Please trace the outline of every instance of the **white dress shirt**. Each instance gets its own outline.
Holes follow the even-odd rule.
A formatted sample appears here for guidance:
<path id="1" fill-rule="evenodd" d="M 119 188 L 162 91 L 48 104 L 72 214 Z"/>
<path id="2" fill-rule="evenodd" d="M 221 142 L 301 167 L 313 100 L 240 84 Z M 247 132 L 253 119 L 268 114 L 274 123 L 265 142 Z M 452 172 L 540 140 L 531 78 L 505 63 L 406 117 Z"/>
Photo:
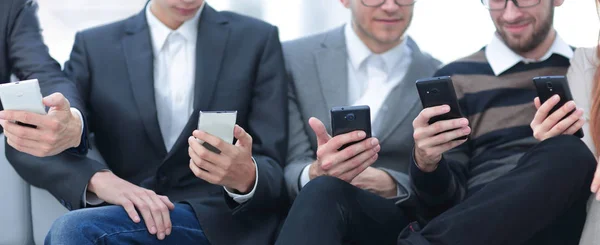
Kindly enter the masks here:
<path id="1" fill-rule="evenodd" d="M 550 49 L 538 60 L 534 60 L 523 57 L 511 50 L 497 34 L 494 34 L 491 41 L 487 46 L 485 52 L 486 57 L 495 75 L 498 76 L 520 62 L 531 63 L 541 62 L 546 60 L 551 57 L 552 54 L 557 54 L 565 57 L 571 59 L 574 53 L 570 46 L 557 34 L 555 39 Z"/>
<path id="2" fill-rule="evenodd" d="M 407 37 L 405 36 L 400 44 L 389 50 L 380 54 L 375 54 L 363 43 L 354 30 L 351 22 L 345 25 L 344 31 L 348 57 L 347 63 L 348 77 L 348 104 L 357 105 L 368 105 L 370 108 L 372 124 L 377 119 L 378 114 L 391 91 L 404 79 L 410 65 L 412 51 L 407 43 Z M 310 181 L 309 172 L 310 164 L 304 168 L 300 178 L 300 183 L 302 187 Z M 378 128 L 372 128 L 372 135 L 377 137 Z"/>
<path id="3" fill-rule="evenodd" d="M 179 137 L 193 112 L 194 94 L 195 89 L 196 61 L 196 47 L 198 31 L 198 22 L 205 5 L 204 3 L 193 18 L 185 22 L 177 30 L 172 30 L 159 20 L 152 12 L 150 7 L 152 3 L 146 5 L 146 16 L 151 36 L 152 46 L 154 54 L 154 90 L 158 121 L 166 148 L 169 152 Z M 258 169 L 256 162 L 252 159 L 256 167 L 256 179 L 253 188 L 250 193 L 243 195 L 236 194 L 224 187 L 225 191 L 237 202 L 241 204 L 252 198 L 255 192 L 258 180 Z M 100 200 L 88 191 L 87 204 L 99 204 Z"/>

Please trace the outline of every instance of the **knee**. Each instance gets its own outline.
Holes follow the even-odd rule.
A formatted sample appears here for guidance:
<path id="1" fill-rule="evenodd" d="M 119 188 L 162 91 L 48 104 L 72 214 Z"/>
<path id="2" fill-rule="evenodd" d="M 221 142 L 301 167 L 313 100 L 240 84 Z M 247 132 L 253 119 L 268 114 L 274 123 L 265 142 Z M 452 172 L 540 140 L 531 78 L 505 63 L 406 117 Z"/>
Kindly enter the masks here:
<path id="1" fill-rule="evenodd" d="M 82 238 L 92 243 L 93 239 L 91 236 L 94 231 L 92 227 L 88 225 L 95 219 L 89 216 L 90 210 L 80 209 L 81 210 L 72 211 L 65 214 L 54 221 L 45 239 L 45 244 L 79 244 L 83 242 Z"/>
<path id="2" fill-rule="evenodd" d="M 545 151 L 549 160 L 548 162 L 550 165 L 554 165 L 562 170 L 564 174 L 568 175 L 569 174 L 574 178 L 583 178 L 592 174 L 595 170 L 597 163 L 597 161 L 593 154 L 581 139 L 575 136 L 569 135 L 562 135 L 548 139 L 540 143 L 540 147 L 547 148 Z"/>
<path id="3" fill-rule="evenodd" d="M 300 196 L 315 198 L 324 199 L 338 199 L 347 195 L 349 189 L 355 188 L 350 184 L 337 178 L 329 176 L 321 176 L 312 180 L 306 185 L 301 189 Z"/>

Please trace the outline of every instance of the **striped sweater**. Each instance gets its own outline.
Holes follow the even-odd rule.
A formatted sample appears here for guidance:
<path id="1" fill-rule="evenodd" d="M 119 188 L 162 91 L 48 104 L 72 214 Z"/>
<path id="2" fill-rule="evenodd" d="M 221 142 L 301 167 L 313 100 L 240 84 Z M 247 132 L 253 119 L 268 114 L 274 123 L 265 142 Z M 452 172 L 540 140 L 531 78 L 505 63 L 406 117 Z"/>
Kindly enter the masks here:
<path id="1" fill-rule="evenodd" d="M 480 189 L 486 184 L 513 169 L 521 157 L 538 142 L 534 137 L 530 125 L 536 111 L 533 101 L 537 94 L 531 78 L 538 76 L 565 75 L 569 66 L 569 58 L 554 54 L 543 62 L 526 64 L 521 62 L 496 77 L 486 58 L 485 48 L 472 55 L 449 64 L 438 71 L 435 76 L 452 76 L 455 88 L 463 114 L 468 118 L 472 132 L 469 141 L 445 154 L 436 171 L 426 174 L 413 165 L 410 172 L 417 196 L 430 209 L 423 215 L 433 217 L 460 202 Z"/>

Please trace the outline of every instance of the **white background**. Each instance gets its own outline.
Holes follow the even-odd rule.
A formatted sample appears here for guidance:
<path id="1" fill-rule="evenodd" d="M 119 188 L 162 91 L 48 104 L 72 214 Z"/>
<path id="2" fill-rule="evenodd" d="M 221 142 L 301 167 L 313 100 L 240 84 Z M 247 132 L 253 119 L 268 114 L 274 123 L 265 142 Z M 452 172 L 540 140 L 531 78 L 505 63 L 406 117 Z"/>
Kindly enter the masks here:
<path id="1" fill-rule="evenodd" d="M 476 51 L 488 43 L 494 30 L 488 11 L 484 9 L 479 0 L 419 0 L 416 4 L 413 22 L 408 32 L 416 41 L 422 49 L 444 62 L 448 62 Z M 38 0 L 40 7 L 39 15 L 46 43 L 50 48 L 51 54 L 62 64 L 68 59 L 75 33 L 86 28 L 122 19 L 137 13 L 143 9 L 146 0 Z M 206 0 L 210 5 L 219 10 L 229 10 L 259 18 L 279 27 L 281 41 L 285 41 L 328 30 L 349 21 L 349 11 L 342 6 L 339 0 Z M 555 10 L 555 27 L 566 42 L 576 47 L 597 45 L 600 26 L 596 12 L 595 0 L 565 0 L 565 4 Z"/>

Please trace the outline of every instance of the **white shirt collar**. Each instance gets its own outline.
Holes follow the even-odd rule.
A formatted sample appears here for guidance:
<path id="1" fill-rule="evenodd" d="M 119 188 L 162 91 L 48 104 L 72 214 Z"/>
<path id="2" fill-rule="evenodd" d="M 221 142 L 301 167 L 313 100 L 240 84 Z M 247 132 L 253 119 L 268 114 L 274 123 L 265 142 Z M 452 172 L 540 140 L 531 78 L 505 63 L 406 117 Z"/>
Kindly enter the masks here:
<path id="1" fill-rule="evenodd" d="M 346 24 L 344 32 L 345 36 L 346 43 L 348 56 L 353 67 L 358 70 L 368 57 L 373 54 L 370 50 L 362 41 L 358 36 L 352 27 L 351 21 L 350 23 Z M 393 48 L 385 52 L 386 53 L 379 54 L 383 59 L 387 68 L 389 69 L 394 67 L 402 58 L 406 50 L 408 50 L 407 42 L 407 38 L 408 37 L 404 36 L 401 43 Z"/>
<path id="2" fill-rule="evenodd" d="M 206 3 L 204 2 L 195 15 L 192 19 L 188 20 L 181 25 L 177 30 L 173 30 L 168 27 L 157 18 L 150 10 L 150 6 L 153 2 L 149 2 L 146 7 L 146 16 L 148 24 L 149 25 L 154 53 L 157 54 L 161 51 L 167 39 L 171 32 L 177 32 L 183 36 L 187 41 L 195 41 L 197 38 L 199 20 L 202 12 Z"/>
<path id="3" fill-rule="evenodd" d="M 545 55 L 539 60 L 534 60 L 525 58 L 519 55 L 509 48 L 500 38 L 497 34 L 493 35 L 492 39 L 486 48 L 485 53 L 487 59 L 495 75 L 498 76 L 520 62 L 529 63 L 539 62 L 547 60 L 553 54 L 557 54 L 565 57 L 571 59 L 574 53 L 571 48 L 557 33 L 554 41 L 551 47 Z"/>

